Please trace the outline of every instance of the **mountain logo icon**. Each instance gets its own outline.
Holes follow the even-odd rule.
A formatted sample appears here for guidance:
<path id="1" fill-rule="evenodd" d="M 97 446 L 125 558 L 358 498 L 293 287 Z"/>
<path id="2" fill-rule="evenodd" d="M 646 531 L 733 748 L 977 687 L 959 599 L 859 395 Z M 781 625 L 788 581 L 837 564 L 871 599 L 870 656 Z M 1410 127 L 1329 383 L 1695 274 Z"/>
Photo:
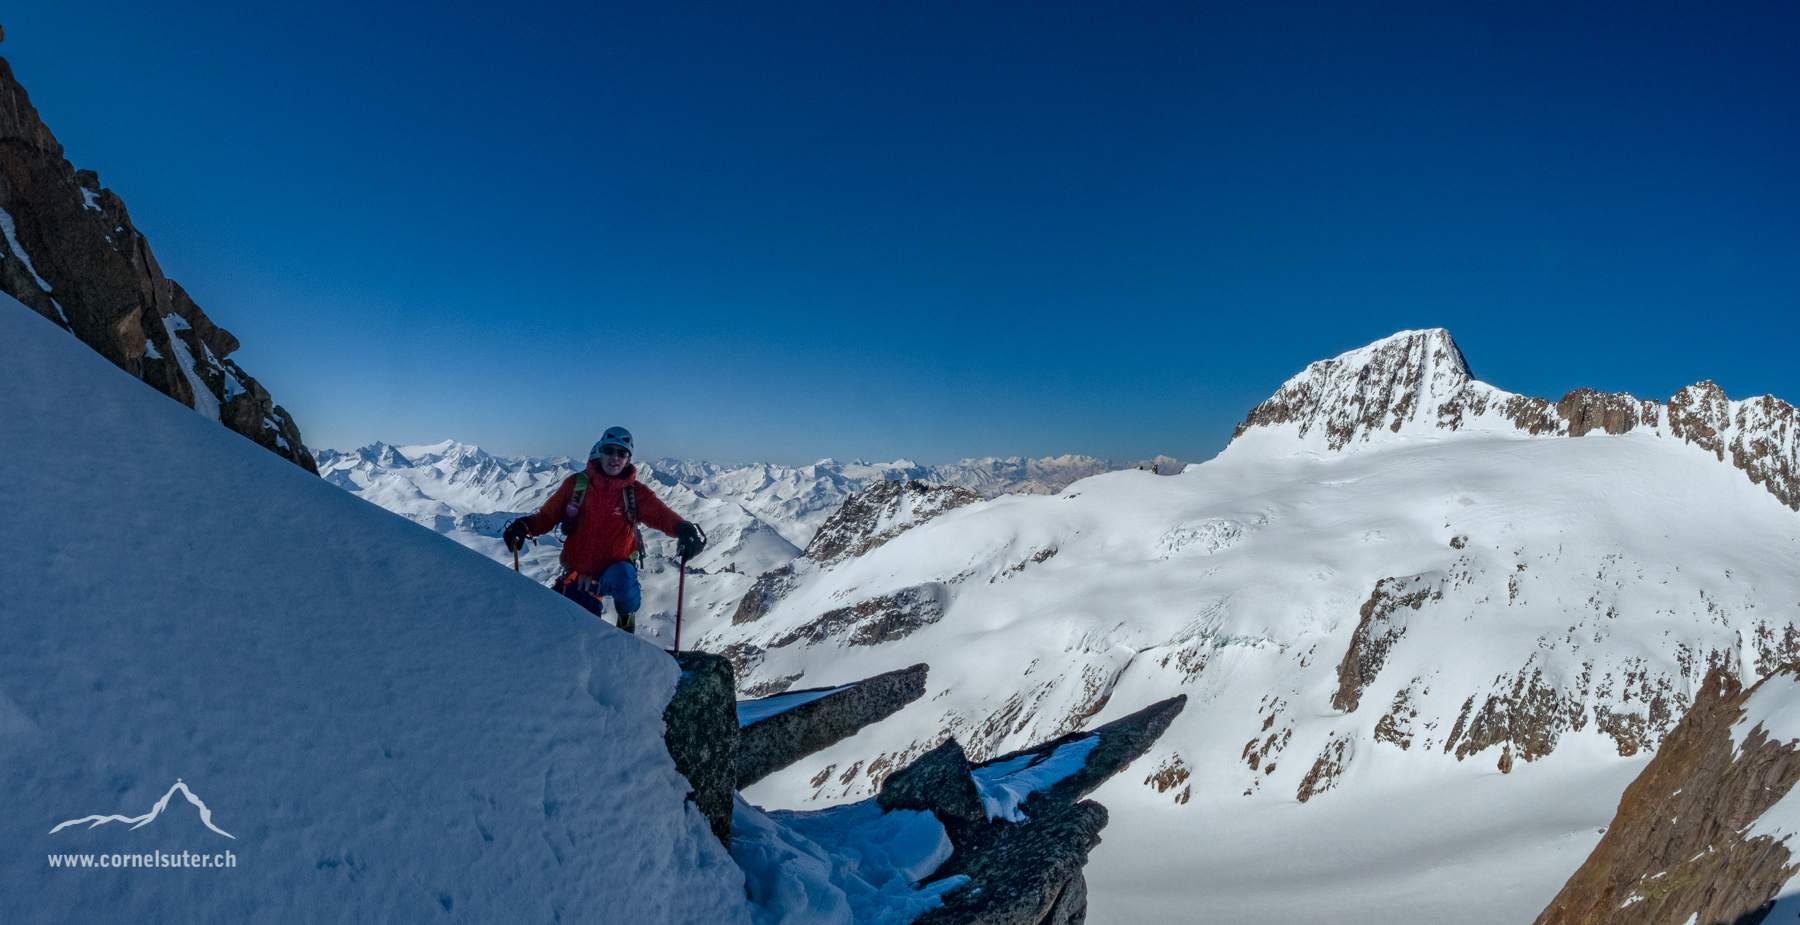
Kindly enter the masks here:
<path id="1" fill-rule="evenodd" d="M 180 791 L 190 803 L 198 807 L 201 821 L 211 830 L 229 838 L 236 838 L 213 824 L 211 820 L 212 813 L 205 803 L 190 790 L 179 778 L 176 784 L 155 804 L 149 813 L 138 817 L 129 817 L 121 815 L 93 815 L 60 823 L 48 833 L 53 834 L 67 827 L 84 823 L 91 823 L 88 828 L 93 828 L 105 823 L 115 821 L 133 823 L 132 829 L 140 828 L 152 821 L 164 811 L 176 791 Z"/>

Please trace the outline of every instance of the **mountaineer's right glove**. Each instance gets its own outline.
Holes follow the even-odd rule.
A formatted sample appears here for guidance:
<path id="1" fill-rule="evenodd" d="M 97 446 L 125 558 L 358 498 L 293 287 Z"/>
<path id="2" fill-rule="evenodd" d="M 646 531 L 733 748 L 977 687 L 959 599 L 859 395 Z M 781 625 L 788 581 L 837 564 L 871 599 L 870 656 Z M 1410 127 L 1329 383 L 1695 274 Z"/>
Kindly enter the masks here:
<path id="1" fill-rule="evenodd" d="M 677 549 L 680 559 L 685 562 L 698 556 L 705 547 L 705 535 L 698 525 L 688 521 L 682 521 L 677 528 Z"/>
<path id="2" fill-rule="evenodd" d="M 508 550 L 512 552 L 518 552 L 524 547 L 529 536 L 527 525 L 524 519 L 520 518 L 513 521 L 506 527 L 503 533 L 503 539 Z"/>

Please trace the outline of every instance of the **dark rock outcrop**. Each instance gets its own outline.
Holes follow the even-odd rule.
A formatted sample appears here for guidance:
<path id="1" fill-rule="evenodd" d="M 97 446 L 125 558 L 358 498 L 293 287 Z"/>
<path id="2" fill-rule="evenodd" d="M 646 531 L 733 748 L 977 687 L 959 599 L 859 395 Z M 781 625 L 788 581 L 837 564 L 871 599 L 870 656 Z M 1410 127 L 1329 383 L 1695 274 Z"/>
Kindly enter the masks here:
<path id="1" fill-rule="evenodd" d="M 766 615 L 773 606 L 797 584 L 794 565 L 789 563 L 761 575 L 740 600 L 733 612 L 732 623 L 738 625 L 755 621 Z"/>
<path id="2" fill-rule="evenodd" d="M 833 693 L 745 726 L 736 731 L 735 786 L 742 789 L 771 774 L 857 733 L 864 727 L 889 717 L 923 695 L 929 666 L 920 664 L 865 679 L 844 690 Z M 804 691 L 791 691 L 781 696 L 793 696 Z"/>
<path id="3" fill-rule="evenodd" d="M 1104 806 L 1082 799 L 1149 749 L 1186 705 L 1185 695 L 1160 702 L 1089 732 L 1072 733 L 1028 749 L 1000 756 L 976 768 L 1029 756 L 1048 757 L 1062 746 L 1092 737 L 1098 738 L 1080 770 L 1043 790 L 1032 793 L 1020 807 L 1028 821 L 1018 823 L 969 812 L 967 790 L 950 772 L 964 761 L 960 747 L 940 747 L 889 777 L 877 798 L 884 808 L 931 809 L 944 824 L 954 847 L 951 858 L 932 875 L 932 880 L 966 874 L 970 881 L 944 894 L 943 905 L 918 918 L 917 925 L 1038 925 L 1083 922 L 1086 910 L 1085 862 L 1108 819 Z M 924 784 L 942 780 L 942 789 L 935 792 Z"/>
<path id="4" fill-rule="evenodd" d="M 83 341 L 119 368 L 315 474 L 318 470 L 294 422 L 259 383 L 226 357 L 239 346 L 235 337 L 215 324 L 177 283 L 164 277 L 145 238 L 134 226 L 121 199 L 110 190 L 102 188 L 94 171 L 75 171 L 4 59 L 0 59 L 0 227 L 0 289 Z"/>
<path id="5" fill-rule="evenodd" d="M 945 485 L 931 485 L 919 480 L 885 481 L 848 497 L 839 508 L 821 527 L 802 555 L 822 567 L 861 556 L 883 545 L 909 530 L 953 509 L 982 500 L 980 495 L 969 489 Z"/>
<path id="6" fill-rule="evenodd" d="M 1789 665 L 1746 691 L 1727 670 L 1715 669 L 1707 677 L 1693 705 L 1622 797 L 1616 814 L 1597 847 L 1535 921 L 1537 925 L 1678 925 L 1685 922 L 1746 924 L 1760 921 L 1768 912 L 1776 892 L 1798 869 L 1787 842 L 1766 834 L 1747 838 L 1744 831 L 1800 782 L 1800 747 L 1771 741 L 1760 724 L 1743 732 L 1741 746 L 1734 746 L 1732 731 L 1752 695 L 1800 696 L 1795 669 Z"/>
<path id="7" fill-rule="evenodd" d="M 682 673 L 675 693 L 665 710 L 665 742 L 677 768 L 693 788 L 688 797 L 707 818 L 715 835 L 729 847 L 739 743 L 734 676 L 730 662 L 722 656 L 689 650 L 676 655 Z"/>
<path id="8" fill-rule="evenodd" d="M 952 737 L 885 779 L 876 798 L 883 812 L 898 810 L 931 811 L 937 813 L 941 820 L 953 817 L 972 823 L 985 819 L 985 812 L 972 776 L 973 767 L 960 744 Z"/>
<path id="9" fill-rule="evenodd" d="M 1391 648 L 1406 631 L 1403 609 L 1419 610 L 1426 601 L 1442 599 L 1441 583 L 1421 576 L 1379 579 L 1370 597 L 1360 608 L 1360 620 L 1349 647 L 1338 668 L 1339 687 L 1331 699 L 1332 708 L 1345 712 L 1353 712 L 1358 708 L 1362 692 L 1377 676 Z"/>
<path id="10" fill-rule="evenodd" d="M 731 618 L 734 626 L 759 620 L 809 572 L 861 556 L 948 511 L 982 500 L 981 495 L 969 489 L 946 485 L 933 485 L 917 480 L 885 481 L 849 496 L 825 522 L 804 551 L 795 561 L 762 575 L 740 601 Z M 818 618 L 840 620 L 850 608 L 844 608 Z M 870 603 L 867 607 L 879 609 L 884 605 Z"/>
<path id="11" fill-rule="evenodd" d="M 946 595 L 940 584 L 926 583 L 829 611 L 770 642 L 768 648 L 780 648 L 795 644 L 813 645 L 836 637 L 851 646 L 871 646 L 900 639 L 925 626 L 935 623 L 944 616 Z"/>
<path id="12" fill-rule="evenodd" d="M 1624 434 L 1646 421 L 1654 424 L 1658 416 L 1656 402 L 1639 400 L 1625 393 L 1604 393 L 1582 387 L 1568 393 L 1555 405 L 1558 416 L 1567 423 L 1567 436 L 1579 437 L 1596 430 L 1612 435 Z"/>
<path id="13" fill-rule="evenodd" d="M 922 664 L 872 677 L 841 690 L 740 728 L 738 720 L 735 678 L 732 662 L 726 656 L 690 650 L 674 655 L 681 668 L 680 681 L 664 713 L 666 746 L 678 770 L 693 788 L 687 796 L 707 818 L 720 843 L 730 846 L 735 791 L 894 714 L 922 695 L 929 666 Z"/>

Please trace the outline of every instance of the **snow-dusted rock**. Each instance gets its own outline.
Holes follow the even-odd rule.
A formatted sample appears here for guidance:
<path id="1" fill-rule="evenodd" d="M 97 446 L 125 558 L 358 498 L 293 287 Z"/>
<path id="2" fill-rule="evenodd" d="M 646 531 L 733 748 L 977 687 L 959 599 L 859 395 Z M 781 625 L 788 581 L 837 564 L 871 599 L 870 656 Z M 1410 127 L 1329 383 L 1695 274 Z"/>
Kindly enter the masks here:
<path id="1" fill-rule="evenodd" d="M 0 59 L 0 264 L 0 289 L 81 340 L 111 363 L 185 405 L 309 471 L 316 470 L 295 423 L 258 382 L 227 357 L 239 347 L 237 339 L 215 324 L 178 283 L 164 277 L 144 235 L 135 228 L 120 197 L 101 187 L 94 171 L 75 171 L 4 59 Z"/>
<path id="2" fill-rule="evenodd" d="M 1280 452 L 1343 451 L 1381 442 L 1393 436 L 1434 437 L 1461 430 L 1579 437 L 1597 433 L 1614 435 L 1638 432 L 1681 439 L 1724 460 L 1728 452 L 1734 465 L 1792 509 L 1800 512 L 1800 423 L 1793 405 L 1769 395 L 1733 402 L 1710 380 L 1686 387 L 1665 403 L 1587 389 L 1572 390 L 1556 402 L 1508 393 L 1473 379 L 1461 352 L 1444 329 L 1401 332 L 1335 358 L 1312 363 L 1251 412 L 1235 431 L 1233 440 Z"/>
<path id="3" fill-rule="evenodd" d="M 1800 771 L 1800 677 L 1791 666 L 1746 688 L 1721 669 L 1707 678 L 1691 708 L 1623 796 L 1602 840 L 1536 920 L 1536 925 L 1638 925 L 1644 923 L 1792 921 L 1796 910 L 1788 883 L 1799 868 L 1790 840 L 1800 832 L 1800 800 L 1792 792 Z M 1779 897 L 1790 908 L 1774 917 Z"/>

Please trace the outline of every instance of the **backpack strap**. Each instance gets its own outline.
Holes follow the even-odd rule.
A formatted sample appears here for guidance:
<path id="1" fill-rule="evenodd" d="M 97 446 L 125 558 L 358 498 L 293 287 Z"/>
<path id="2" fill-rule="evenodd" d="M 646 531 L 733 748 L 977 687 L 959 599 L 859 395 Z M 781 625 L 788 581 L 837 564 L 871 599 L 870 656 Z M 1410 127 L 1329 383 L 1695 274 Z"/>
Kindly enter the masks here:
<path id="1" fill-rule="evenodd" d="M 589 481 L 586 471 L 576 473 L 573 494 L 570 502 L 564 509 L 564 515 L 561 525 L 565 537 L 572 536 Z M 566 545 L 559 557 L 559 561 L 565 569 L 569 569 Z"/>
<path id="2" fill-rule="evenodd" d="M 639 524 L 639 512 L 636 493 L 637 483 L 634 481 L 626 485 L 622 492 L 623 509 L 627 522 L 631 525 L 634 542 L 634 550 L 629 558 L 635 566 L 641 568 L 645 552 L 645 544 Z"/>

